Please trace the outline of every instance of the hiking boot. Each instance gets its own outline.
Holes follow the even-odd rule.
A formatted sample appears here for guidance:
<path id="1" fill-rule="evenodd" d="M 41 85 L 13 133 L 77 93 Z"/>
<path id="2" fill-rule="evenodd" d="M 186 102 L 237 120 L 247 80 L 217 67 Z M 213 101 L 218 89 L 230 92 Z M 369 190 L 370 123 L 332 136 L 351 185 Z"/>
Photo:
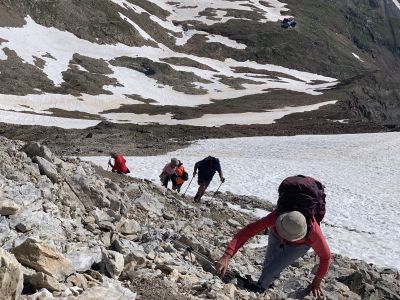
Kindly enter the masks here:
<path id="1" fill-rule="evenodd" d="M 245 283 L 244 288 L 250 291 L 258 293 L 264 293 L 266 290 L 257 282 L 250 280 L 249 281 Z"/>

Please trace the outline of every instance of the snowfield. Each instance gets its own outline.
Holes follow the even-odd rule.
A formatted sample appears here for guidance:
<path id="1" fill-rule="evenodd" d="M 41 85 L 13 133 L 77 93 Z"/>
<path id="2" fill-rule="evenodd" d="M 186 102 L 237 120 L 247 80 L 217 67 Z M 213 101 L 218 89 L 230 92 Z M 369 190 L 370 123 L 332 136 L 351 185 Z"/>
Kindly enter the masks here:
<path id="1" fill-rule="evenodd" d="M 278 185 L 287 176 L 302 174 L 312 176 L 320 180 L 326 185 L 327 199 L 327 212 L 324 222 L 323 229 L 333 252 L 385 266 L 400 268 L 400 219 L 399 215 L 400 203 L 398 199 L 400 192 L 400 133 L 370 134 L 323 136 L 263 137 L 211 140 L 200 141 L 187 148 L 161 156 L 141 157 L 127 157 L 128 165 L 134 177 L 151 179 L 158 182 L 158 174 L 172 156 L 182 160 L 190 175 L 195 162 L 209 155 L 213 155 L 220 158 L 224 174 L 227 179 L 221 190 L 240 194 L 257 196 L 276 203 Z M 106 168 L 108 157 L 86 157 L 85 160 L 90 160 Z M 219 184 L 217 174 L 209 189 L 215 191 Z M 188 193 L 194 195 L 197 184 L 193 181 Z"/>
<path id="2" fill-rule="evenodd" d="M 276 120 L 281 118 L 288 114 L 304 112 L 316 110 L 322 106 L 336 103 L 338 101 L 328 101 L 312 105 L 293 107 L 285 107 L 281 109 L 275 109 L 263 112 L 253 112 L 229 114 L 206 114 L 199 118 L 182 120 L 173 119 L 171 114 L 159 115 L 137 114 L 123 113 L 107 114 L 101 115 L 114 123 L 131 123 L 131 120 L 135 120 L 136 124 L 143 124 L 156 123 L 164 125 L 181 125 L 202 126 L 211 127 L 215 126 L 217 127 L 229 124 L 241 125 L 262 124 L 273 124 Z"/>

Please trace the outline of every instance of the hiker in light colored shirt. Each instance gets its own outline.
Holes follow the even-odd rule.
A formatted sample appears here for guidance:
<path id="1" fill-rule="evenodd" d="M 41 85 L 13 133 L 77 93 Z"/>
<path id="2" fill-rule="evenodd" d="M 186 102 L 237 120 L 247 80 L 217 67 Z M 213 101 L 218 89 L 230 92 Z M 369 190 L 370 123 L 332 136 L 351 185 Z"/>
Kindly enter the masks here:
<path id="1" fill-rule="evenodd" d="M 170 162 L 165 165 L 159 177 L 160 177 L 160 180 L 163 186 L 167 188 L 168 187 L 168 183 L 171 179 L 172 175 L 174 175 L 177 167 L 179 164 L 179 160 L 176 158 L 172 158 Z"/>

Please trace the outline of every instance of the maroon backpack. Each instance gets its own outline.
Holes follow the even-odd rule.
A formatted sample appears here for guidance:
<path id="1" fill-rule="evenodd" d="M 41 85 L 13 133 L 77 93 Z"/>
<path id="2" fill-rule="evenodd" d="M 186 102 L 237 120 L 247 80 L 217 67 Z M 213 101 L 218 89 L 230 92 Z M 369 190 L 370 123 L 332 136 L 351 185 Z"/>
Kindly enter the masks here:
<path id="1" fill-rule="evenodd" d="M 302 213 L 306 218 L 308 224 L 310 225 L 313 216 L 317 222 L 320 223 L 324 217 L 325 213 L 326 197 L 322 183 L 311 177 L 307 177 L 302 175 L 289 177 L 282 181 L 278 189 L 279 195 L 277 206 L 277 216 L 285 212 L 297 210 Z"/>

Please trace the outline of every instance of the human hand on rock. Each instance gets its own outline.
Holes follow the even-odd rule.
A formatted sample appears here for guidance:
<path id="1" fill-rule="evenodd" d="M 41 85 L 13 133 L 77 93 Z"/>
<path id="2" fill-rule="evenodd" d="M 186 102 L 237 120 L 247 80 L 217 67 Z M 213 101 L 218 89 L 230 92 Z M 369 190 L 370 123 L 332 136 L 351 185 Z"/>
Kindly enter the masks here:
<path id="1" fill-rule="evenodd" d="M 319 298 L 323 296 L 323 293 L 321 287 L 322 278 L 320 278 L 316 276 L 312 282 L 308 287 L 311 292 L 312 292 L 313 296 Z"/>
<path id="2" fill-rule="evenodd" d="M 222 279 L 225 275 L 228 268 L 230 262 L 231 256 L 227 254 L 224 254 L 218 262 L 217 261 L 216 267 L 217 273 L 220 277 Z"/>

